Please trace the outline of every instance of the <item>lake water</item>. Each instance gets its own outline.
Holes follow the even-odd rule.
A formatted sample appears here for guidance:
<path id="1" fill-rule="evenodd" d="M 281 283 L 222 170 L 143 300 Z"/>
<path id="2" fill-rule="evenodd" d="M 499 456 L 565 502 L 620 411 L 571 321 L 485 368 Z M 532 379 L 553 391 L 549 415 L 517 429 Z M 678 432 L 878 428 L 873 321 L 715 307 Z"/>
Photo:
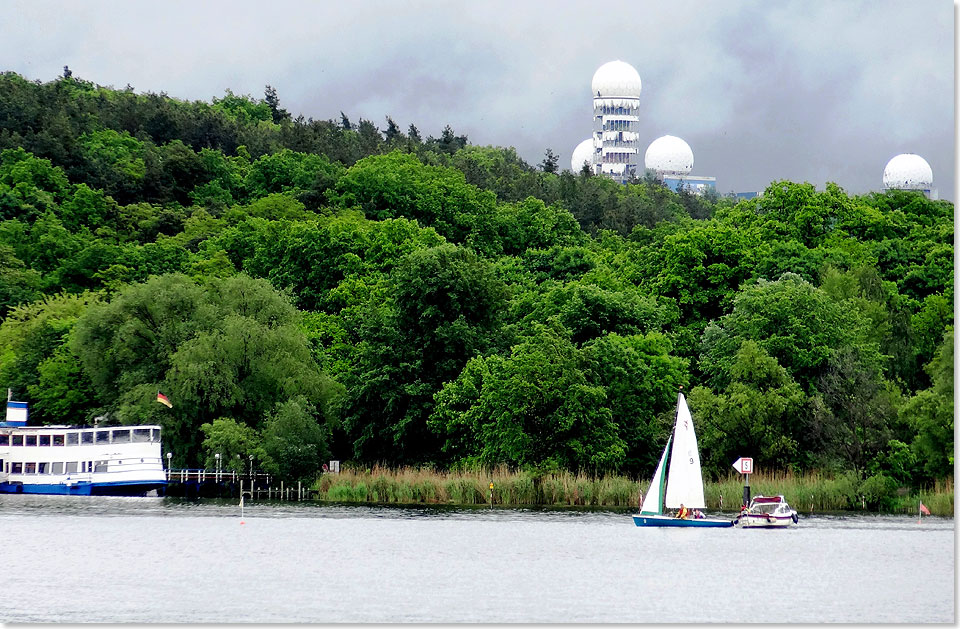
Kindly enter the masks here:
<path id="1" fill-rule="evenodd" d="M 930 517 L 918 525 L 915 516 L 802 516 L 798 527 L 782 530 L 696 529 L 650 529 L 634 527 L 629 514 L 598 511 L 562 511 L 353 507 L 290 503 L 249 503 L 242 526 L 237 505 L 220 502 L 188 503 L 169 499 L 0 495 L 0 528 L 2 532 L 0 622 L 266 623 L 271 622 L 543 622 L 547 623 L 642 622 L 858 622 L 955 622 L 955 534 L 953 519 Z"/>

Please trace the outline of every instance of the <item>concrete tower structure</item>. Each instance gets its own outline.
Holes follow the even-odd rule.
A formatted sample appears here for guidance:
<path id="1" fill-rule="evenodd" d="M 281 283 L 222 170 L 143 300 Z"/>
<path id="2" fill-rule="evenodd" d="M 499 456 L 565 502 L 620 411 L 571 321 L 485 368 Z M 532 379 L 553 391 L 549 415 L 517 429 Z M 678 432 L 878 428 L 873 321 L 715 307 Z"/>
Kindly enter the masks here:
<path id="1" fill-rule="evenodd" d="M 618 60 L 606 63 L 596 70 L 591 83 L 594 107 L 593 146 L 594 150 L 593 161 L 595 172 L 612 178 L 620 183 L 624 183 L 637 175 L 638 157 L 639 98 L 641 91 L 641 79 L 635 68 L 627 63 Z"/>

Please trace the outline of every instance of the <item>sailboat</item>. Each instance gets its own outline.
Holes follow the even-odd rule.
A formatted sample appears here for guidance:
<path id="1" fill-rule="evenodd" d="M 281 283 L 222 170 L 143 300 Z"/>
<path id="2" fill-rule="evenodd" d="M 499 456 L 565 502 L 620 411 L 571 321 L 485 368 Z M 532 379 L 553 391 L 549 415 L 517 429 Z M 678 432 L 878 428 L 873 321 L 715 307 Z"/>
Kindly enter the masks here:
<path id="1" fill-rule="evenodd" d="M 734 523 L 730 520 L 711 518 L 678 518 L 664 513 L 664 509 L 679 509 L 681 505 L 690 510 L 705 508 L 701 467 L 696 437 L 691 415 L 682 392 L 679 393 L 675 425 L 658 464 L 646 497 L 643 502 L 640 513 L 632 516 L 637 527 L 731 527 Z"/>

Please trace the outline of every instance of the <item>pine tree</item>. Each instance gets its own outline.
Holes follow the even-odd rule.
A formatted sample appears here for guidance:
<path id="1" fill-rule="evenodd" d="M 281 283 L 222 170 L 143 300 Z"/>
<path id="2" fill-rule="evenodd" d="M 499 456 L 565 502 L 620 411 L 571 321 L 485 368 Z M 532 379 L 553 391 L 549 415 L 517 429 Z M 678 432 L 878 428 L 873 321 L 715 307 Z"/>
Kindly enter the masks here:
<path id="1" fill-rule="evenodd" d="M 558 167 L 559 156 L 553 153 L 551 149 L 547 148 L 545 153 L 545 157 L 541 164 L 542 171 L 546 173 L 557 173 Z"/>
<path id="2" fill-rule="evenodd" d="M 390 116 L 386 116 L 387 128 L 384 133 L 386 142 L 390 143 L 396 138 L 401 135 L 402 135 L 400 131 L 398 126 Z"/>
<path id="3" fill-rule="evenodd" d="M 290 115 L 286 110 L 279 107 L 279 101 L 276 90 L 270 85 L 266 85 L 264 102 L 269 106 L 271 111 L 273 122 L 278 124 L 285 119 L 289 119 Z"/>

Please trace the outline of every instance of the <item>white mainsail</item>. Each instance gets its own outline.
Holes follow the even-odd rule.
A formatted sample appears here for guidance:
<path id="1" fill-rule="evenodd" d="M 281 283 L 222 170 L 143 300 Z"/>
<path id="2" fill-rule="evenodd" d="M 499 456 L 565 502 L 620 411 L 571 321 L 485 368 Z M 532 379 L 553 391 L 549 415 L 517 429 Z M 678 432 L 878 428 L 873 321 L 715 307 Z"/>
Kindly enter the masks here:
<path id="1" fill-rule="evenodd" d="M 691 415 L 681 391 L 678 400 L 677 416 L 673 437 L 673 446 L 670 456 L 665 501 L 665 508 L 679 508 L 681 504 L 688 508 L 705 508 L 701 468 L 697 442 Z"/>
<path id="2" fill-rule="evenodd" d="M 655 473 L 642 504 L 641 510 L 640 514 L 655 515 L 663 513 L 663 500 L 665 464 L 671 443 L 669 438 L 657 467 Z"/>

